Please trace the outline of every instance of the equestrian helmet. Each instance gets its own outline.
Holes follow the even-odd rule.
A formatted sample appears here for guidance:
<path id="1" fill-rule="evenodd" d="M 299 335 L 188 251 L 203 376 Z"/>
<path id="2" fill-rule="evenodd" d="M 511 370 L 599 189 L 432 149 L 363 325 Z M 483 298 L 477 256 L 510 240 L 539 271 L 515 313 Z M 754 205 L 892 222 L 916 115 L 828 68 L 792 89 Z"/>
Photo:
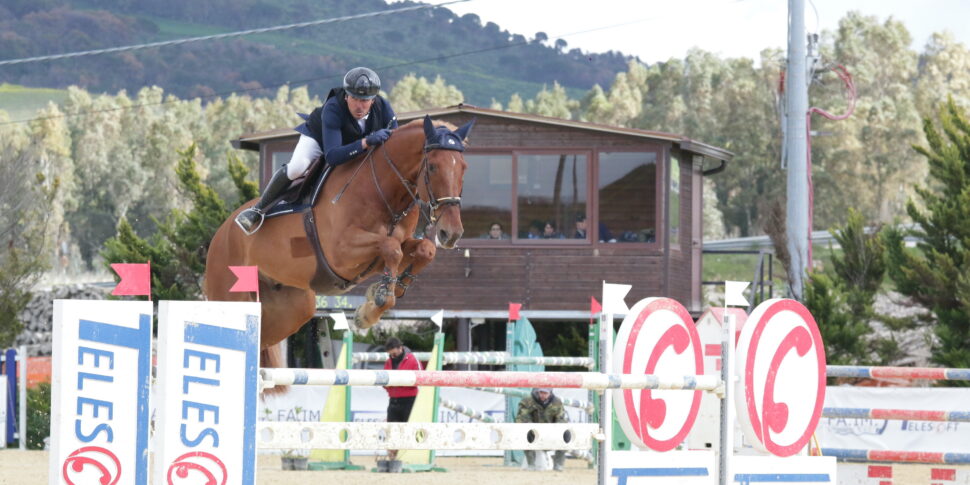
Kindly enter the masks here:
<path id="1" fill-rule="evenodd" d="M 380 79 L 374 71 L 365 67 L 355 67 L 347 72 L 344 77 L 343 84 L 344 90 L 353 97 L 361 99 L 372 99 L 379 93 L 381 86 Z"/>

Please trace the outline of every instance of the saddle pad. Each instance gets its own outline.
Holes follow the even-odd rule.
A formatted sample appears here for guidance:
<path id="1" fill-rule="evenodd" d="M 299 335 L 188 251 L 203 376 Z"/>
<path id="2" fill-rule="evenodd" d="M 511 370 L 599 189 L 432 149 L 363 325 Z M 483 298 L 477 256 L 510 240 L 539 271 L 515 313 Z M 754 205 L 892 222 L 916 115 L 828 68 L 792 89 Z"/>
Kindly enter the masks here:
<path id="1" fill-rule="evenodd" d="M 326 179 L 332 167 L 319 159 L 311 167 L 307 174 L 302 180 L 298 179 L 274 202 L 263 216 L 267 218 L 302 212 L 314 206 L 320 194 Z"/>

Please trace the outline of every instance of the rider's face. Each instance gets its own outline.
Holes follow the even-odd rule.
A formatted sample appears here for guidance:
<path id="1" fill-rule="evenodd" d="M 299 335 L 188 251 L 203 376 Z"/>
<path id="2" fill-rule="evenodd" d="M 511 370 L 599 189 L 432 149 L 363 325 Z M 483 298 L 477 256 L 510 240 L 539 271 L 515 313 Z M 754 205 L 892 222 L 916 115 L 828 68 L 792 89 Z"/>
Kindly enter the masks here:
<path id="1" fill-rule="evenodd" d="M 353 117 L 358 120 L 363 119 L 369 112 L 375 98 L 366 99 L 366 100 L 358 98 L 348 95 L 346 98 L 349 110 Z"/>

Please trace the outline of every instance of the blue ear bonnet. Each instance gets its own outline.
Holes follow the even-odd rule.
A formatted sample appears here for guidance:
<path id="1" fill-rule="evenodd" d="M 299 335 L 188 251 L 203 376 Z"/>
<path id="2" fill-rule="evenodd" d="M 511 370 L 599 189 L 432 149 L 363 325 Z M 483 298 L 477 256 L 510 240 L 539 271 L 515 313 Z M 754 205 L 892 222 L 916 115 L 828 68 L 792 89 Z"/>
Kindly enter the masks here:
<path id="1" fill-rule="evenodd" d="M 434 127 L 429 116 L 426 116 L 424 122 L 424 128 L 426 139 L 424 151 L 427 152 L 436 149 L 443 149 L 461 152 L 465 150 L 463 143 L 475 121 L 473 120 L 454 131 L 454 132 L 443 126 Z"/>
<path id="2" fill-rule="evenodd" d="M 455 134 L 445 127 L 436 127 L 435 134 L 431 137 L 426 137 L 425 151 L 429 151 L 435 149 L 446 149 L 461 152 L 465 149 L 461 139 Z"/>

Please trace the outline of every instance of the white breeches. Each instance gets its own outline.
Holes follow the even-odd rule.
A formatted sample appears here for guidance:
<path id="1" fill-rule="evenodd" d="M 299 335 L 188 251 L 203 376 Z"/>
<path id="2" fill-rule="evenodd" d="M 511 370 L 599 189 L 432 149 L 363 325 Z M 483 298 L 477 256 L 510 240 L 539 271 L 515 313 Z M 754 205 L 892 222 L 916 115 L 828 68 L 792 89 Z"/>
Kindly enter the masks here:
<path id="1" fill-rule="evenodd" d="M 291 180 L 295 180 L 304 174 L 308 169 L 312 161 L 321 156 L 323 153 L 318 143 L 311 137 L 305 135 L 301 135 L 290 160 L 287 166 L 286 175 Z"/>

